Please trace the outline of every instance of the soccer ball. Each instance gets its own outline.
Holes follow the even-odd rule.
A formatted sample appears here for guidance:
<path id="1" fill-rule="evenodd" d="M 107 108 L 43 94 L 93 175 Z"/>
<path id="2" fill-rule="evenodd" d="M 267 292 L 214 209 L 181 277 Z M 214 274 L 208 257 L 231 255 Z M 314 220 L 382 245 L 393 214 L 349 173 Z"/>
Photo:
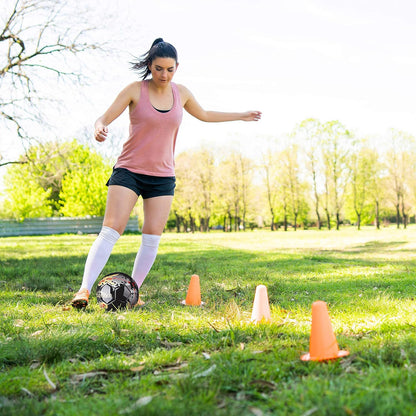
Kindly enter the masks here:
<path id="1" fill-rule="evenodd" d="M 138 302 L 139 294 L 139 290 L 135 281 L 129 275 L 119 272 L 115 272 L 105 276 L 98 284 L 96 294 L 98 304 L 107 311 L 112 311 L 120 309 L 131 308 Z"/>

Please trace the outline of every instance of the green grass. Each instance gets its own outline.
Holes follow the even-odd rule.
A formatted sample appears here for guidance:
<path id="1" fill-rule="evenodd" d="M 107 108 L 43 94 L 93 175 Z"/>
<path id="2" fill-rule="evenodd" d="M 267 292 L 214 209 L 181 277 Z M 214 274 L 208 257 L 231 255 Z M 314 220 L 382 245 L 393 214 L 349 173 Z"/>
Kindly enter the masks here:
<path id="1" fill-rule="evenodd" d="M 259 232 L 164 235 L 156 262 L 142 289 L 144 309 L 106 314 L 98 306 L 93 295 L 90 306 L 81 313 L 65 307 L 79 285 L 86 256 L 95 236 L 71 236 L 0 238 L 0 414 L 9 415 L 199 415 L 416 415 L 416 308 L 415 303 L 416 227 L 401 231 L 391 228 L 380 230 L 346 228 L 340 231 Z M 308 351 L 311 320 L 311 305 L 316 300 L 326 301 L 340 349 L 351 351 L 347 358 L 330 362 L 302 362 L 299 355 Z M 130 273 L 141 236 L 126 235 L 119 240 L 103 273 L 119 270 Z M 249 322 L 257 284 L 267 285 L 273 320 L 268 324 L 255 325 Z M 200 276 L 204 307 L 182 307 L 190 279 L 194 273 Z"/>

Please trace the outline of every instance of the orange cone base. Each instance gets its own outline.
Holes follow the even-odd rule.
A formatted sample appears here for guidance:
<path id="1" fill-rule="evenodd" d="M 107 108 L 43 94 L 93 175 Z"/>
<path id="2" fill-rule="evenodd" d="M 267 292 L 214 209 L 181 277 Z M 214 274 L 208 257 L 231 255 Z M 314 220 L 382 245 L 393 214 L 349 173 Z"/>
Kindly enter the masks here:
<path id="1" fill-rule="evenodd" d="M 205 301 L 204 303 L 202 300 L 200 304 L 190 304 L 186 303 L 186 300 L 182 300 L 181 303 L 182 305 L 189 306 L 203 306 L 205 305 Z"/>
<path id="2" fill-rule="evenodd" d="M 336 356 L 328 357 L 311 357 L 309 353 L 302 355 L 301 358 L 302 361 L 323 361 L 336 359 L 344 357 L 349 355 L 349 351 L 343 350 L 339 350 Z"/>

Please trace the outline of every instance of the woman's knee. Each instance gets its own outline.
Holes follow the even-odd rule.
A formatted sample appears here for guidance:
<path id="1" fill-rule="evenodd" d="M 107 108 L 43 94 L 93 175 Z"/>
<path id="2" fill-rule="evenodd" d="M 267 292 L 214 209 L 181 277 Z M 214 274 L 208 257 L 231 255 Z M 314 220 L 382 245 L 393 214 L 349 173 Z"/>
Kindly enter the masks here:
<path id="1" fill-rule="evenodd" d="M 142 230 L 143 233 L 145 234 L 156 235 L 161 236 L 165 227 L 165 224 L 163 224 L 163 226 L 154 227 L 156 226 L 148 226 L 145 224 L 144 223 Z"/>
<path id="2" fill-rule="evenodd" d="M 104 226 L 108 227 L 116 231 L 121 235 L 122 235 L 125 229 L 126 225 L 126 223 L 120 221 L 120 219 L 118 218 L 112 219 L 114 218 L 104 218 L 103 225 Z"/>

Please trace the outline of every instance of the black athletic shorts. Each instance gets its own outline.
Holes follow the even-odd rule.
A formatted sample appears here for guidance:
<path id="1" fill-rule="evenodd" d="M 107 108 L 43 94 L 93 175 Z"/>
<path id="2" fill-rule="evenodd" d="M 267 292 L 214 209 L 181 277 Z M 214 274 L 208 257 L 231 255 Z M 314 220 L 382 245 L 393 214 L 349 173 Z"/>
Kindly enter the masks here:
<path id="1" fill-rule="evenodd" d="M 134 173 L 124 168 L 114 168 L 111 176 L 106 185 L 117 185 L 126 187 L 134 191 L 139 196 L 141 195 L 143 199 L 146 199 L 154 197 L 169 195 L 174 195 L 174 190 L 176 185 L 176 181 L 175 177 L 160 177 Z"/>

